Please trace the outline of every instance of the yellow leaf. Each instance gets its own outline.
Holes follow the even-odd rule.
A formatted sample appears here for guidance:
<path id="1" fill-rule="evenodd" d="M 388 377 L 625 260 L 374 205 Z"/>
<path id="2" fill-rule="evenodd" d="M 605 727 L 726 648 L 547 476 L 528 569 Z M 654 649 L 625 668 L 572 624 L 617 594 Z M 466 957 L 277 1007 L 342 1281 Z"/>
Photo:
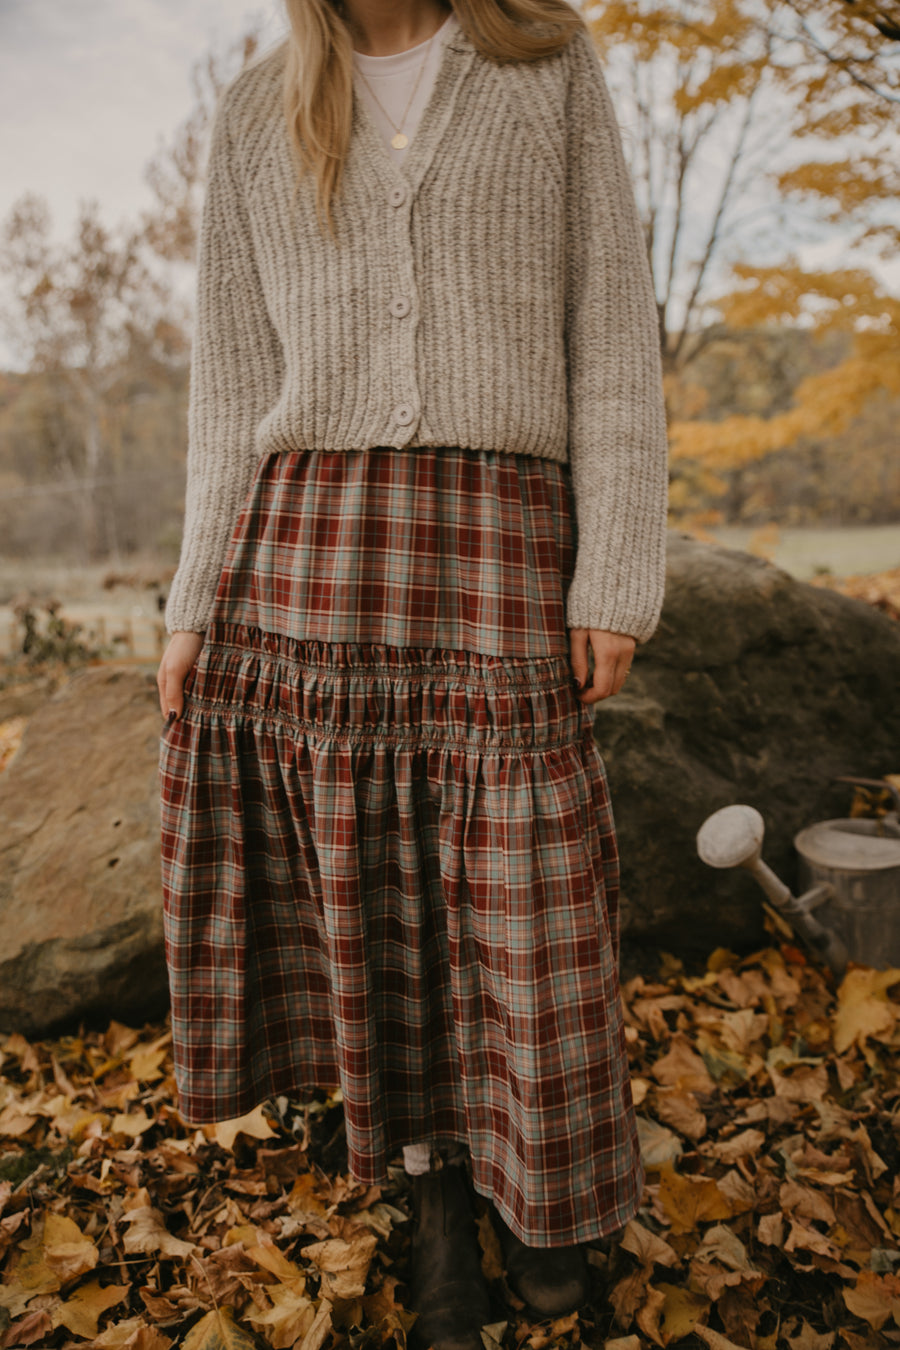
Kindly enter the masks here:
<path id="1" fill-rule="evenodd" d="M 48 1267 L 57 1274 L 62 1285 L 94 1268 L 100 1256 L 93 1240 L 83 1234 L 73 1220 L 52 1211 L 46 1214 L 43 1230 L 42 1239 L 45 1260 Z"/>
<path id="2" fill-rule="evenodd" d="M 693 1331 L 710 1306 L 710 1301 L 702 1295 L 684 1287 L 661 1283 L 656 1288 L 663 1294 L 662 1314 L 660 1322 L 660 1330 L 664 1344 L 687 1336 Z"/>
<path id="3" fill-rule="evenodd" d="M 232 1227 L 227 1232 L 224 1239 L 223 1245 L 228 1246 L 239 1243 L 245 1247 L 259 1245 L 263 1236 L 263 1231 L 252 1225 L 246 1224 L 240 1224 Z"/>
<path id="4" fill-rule="evenodd" d="M 213 1139 L 226 1151 L 232 1150 L 237 1133 L 243 1133 L 253 1138 L 264 1139 L 276 1137 L 278 1133 L 269 1126 L 261 1105 L 245 1116 L 202 1127 L 206 1136 Z"/>
<path id="5" fill-rule="evenodd" d="M 803 1065 L 793 1068 L 790 1074 L 781 1074 L 771 1062 L 767 1067 L 771 1078 L 776 1096 L 791 1101 L 803 1102 L 810 1101 L 822 1102 L 828 1094 L 828 1072 L 824 1063 L 814 1067 Z"/>
<path id="6" fill-rule="evenodd" d="M 263 1310 L 255 1302 L 243 1313 L 244 1317 L 255 1326 L 264 1327 L 266 1336 L 274 1350 L 286 1350 L 291 1347 L 311 1329 L 316 1317 L 315 1305 L 308 1296 L 284 1284 L 266 1285 L 265 1293 L 272 1303 L 272 1307 Z"/>
<path id="7" fill-rule="evenodd" d="M 133 1078 L 138 1081 L 151 1082 L 163 1076 L 164 1071 L 162 1067 L 171 1038 L 171 1033 L 167 1032 L 149 1045 L 141 1044 L 127 1056 Z"/>
<path id="8" fill-rule="evenodd" d="M 258 1241 L 256 1245 L 246 1246 L 246 1254 L 258 1265 L 276 1275 L 280 1281 L 293 1287 L 299 1294 L 305 1290 L 306 1278 L 302 1271 L 286 1257 L 267 1235 L 257 1232 Z"/>
<path id="9" fill-rule="evenodd" d="M 418 1317 L 416 1313 L 407 1310 L 396 1302 L 395 1293 L 399 1281 L 396 1276 L 386 1275 L 381 1287 L 373 1294 L 361 1301 L 365 1315 L 372 1324 L 379 1329 L 385 1342 L 392 1336 L 402 1348 L 408 1333 Z M 487 1336 L 496 1346 L 500 1346 L 507 1323 L 503 1322 L 482 1327 L 482 1341 Z"/>
<path id="10" fill-rule="evenodd" d="M 653 1095 L 653 1110 L 662 1122 L 673 1127 L 682 1135 L 694 1141 L 701 1139 L 706 1133 L 707 1129 L 706 1117 L 700 1109 L 693 1093 L 672 1089 L 660 1088 Z"/>
<path id="11" fill-rule="evenodd" d="M 107 1050 L 112 1056 L 123 1056 L 139 1040 L 140 1032 L 136 1029 L 112 1019 L 103 1038 Z"/>
<path id="12" fill-rule="evenodd" d="M 651 1072 L 659 1083 L 685 1092 L 698 1091 L 702 1093 L 712 1093 L 715 1089 L 715 1085 L 702 1058 L 695 1053 L 686 1035 L 682 1032 L 678 1032 L 673 1035 L 669 1053 L 654 1062 Z"/>
<path id="13" fill-rule="evenodd" d="M 126 1252 L 162 1253 L 165 1257 L 188 1256 L 195 1250 L 195 1244 L 178 1239 L 166 1229 L 162 1214 L 148 1203 L 149 1195 L 144 1187 L 136 1193 L 134 1205 L 122 1213 L 121 1221 L 130 1226 L 122 1239 Z"/>
<path id="14" fill-rule="evenodd" d="M 233 1311 L 230 1307 L 225 1306 L 208 1313 L 195 1325 L 184 1339 L 183 1350 L 257 1350 L 257 1344 L 254 1338 L 235 1323 Z"/>
<path id="15" fill-rule="evenodd" d="M 14 1280 L 11 1284 L 0 1285 L 0 1308 L 7 1311 L 11 1320 L 20 1317 L 26 1310 L 30 1300 L 36 1296 L 37 1291 L 24 1288 L 18 1280 Z M 52 1287 L 43 1292 L 50 1293 L 59 1286 L 58 1281 Z"/>
<path id="16" fill-rule="evenodd" d="M 318 1182 L 311 1172 L 304 1172 L 297 1176 L 293 1184 L 288 1200 L 289 1213 L 294 1216 L 324 1217 L 327 1213 L 327 1209 L 317 1191 Z"/>
<path id="17" fill-rule="evenodd" d="M 103 1288 L 96 1278 L 82 1285 L 53 1312 L 53 1326 L 63 1325 L 74 1334 L 86 1339 L 96 1337 L 98 1332 L 98 1320 L 104 1311 L 127 1298 L 130 1291 L 130 1285 L 112 1285 Z"/>
<path id="18" fill-rule="evenodd" d="M 676 1266 L 680 1263 L 678 1255 L 664 1239 L 648 1230 L 636 1220 L 632 1219 L 627 1224 L 620 1242 L 621 1247 L 635 1255 L 643 1267 L 650 1270 L 655 1263 L 667 1266 Z"/>
<path id="19" fill-rule="evenodd" d="M 844 977 L 838 991 L 838 1008 L 834 1018 L 834 1047 L 838 1054 L 843 1053 L 855 1042 L 861 1046 L 867 1037 L 885 1038 L 891 1034 L 897 1018 L 897 1008 L 887 1000 L 886 991 L 900 980 L 900 970 L 893 968 L 881 971 L 866 967 L 852 968 Z"/>
<path id="20" fill-rule="evenodd" d="M 665 1297 L 662 1291 L 652 1286 L 649 1282 L 645 1282 L 643 1290 L 644 1301 L 635 1314 L 635 1320 L 640 1331 L 657 1345 L 665 1345 L 659 1324 L 664 1307 Z"/>
<path id="21" fill-rule="evenodd" d="M 765 1275 L 750 1264 L 744 1245 L 735 1233 L 725 1225 L 717 1224 L 707 1230 L 692 1257 L 691 1270 L 691 1283 L 694 1288 L 700 1288 L 714 1300 L 718 1298 L 725 1287 L 746 1280 L 758 1288 L 765 1280 Z M 735 1272 L 731 1277 L 718 1268 L 725 1267 L 727 1271 Z"/>
<path id="22" fill-rule="evenodd" d="M 299 1346 L 296 1350 L 319 1350 L 331 1332 L 333 1305 L 328 1299 L 322 1299 L 315 1320 Z"/>
<path id="23" fill-rule="evenodd" d="M 900 1327 L 900 1276 L 892 1273 L 880 1275 L 868 1270 L 861 1270 L 854 1288 L 844 1287 L 842 1291 L 845 1304 L 851 1313 L 866 1320 L 875 1330 L 879 1330 L 892 1315 L 895 1322 Z"/>
<path id="24" fill-rule="evenodd" d="M 745 1156 L 754 1156 L 758 1154 L 765 1143 L 766 1136 L 760 1131 L 752 1128 L 748 1128 L 730 1138 L 709 1144 L 708 1151 L 710 1155 L 725 1163 L 732 1163 Z"/>
<path id="25" fill-rule="evenodd" d="M 5 1107 L 0 1115 L 0 1137 L 15 1138 L 24 1135 L 35 1125 L 40 1118 L 39 1114 L 27 1114 L 14 1100 Z"/>
<path id="26" fill-rule="evenodd" d="M 670 1221 L 673 1233 L 691 1232 L 700 1222 L 731 1217 L 731 1206 L 712 1178 L 680 1176 L 668 1163 L 660 1169 L 659 1199 Z"/>
<path id="27" fill-rule="evenodd" d="M 129 1137 L 136 1138 L 142 1135 L 154 1122 L 152 1117 L 142 1110 L 131 1113 L 120 1113 L 115 1115 L 110 1127 L 111 1132 L 117 1134 L 123 1134 Z"/>
<path id="28" fill-rule="evenodd" d="M 656 1122 L 643 1116 L 637 1116 L 637 1126 L 642 1160 L 646 1169 L 657 1169 L 669 1164 L 683 1153 L 683 1146 L 675 1133 Z"/>
<path id="29" fill-rule="evenodd" d="M 141 1317 L 135 1317 L 117 1323 L 109 1327 L 97 1336 L 92 1343 L 90 1350 L 170 1350 L 174 1343 L 158 1329 L 150 1326 Z"/>
<path id="30" fill-rule="evenodd" d="M 323 1289 L 327 1290 L 328 1297 L 353 1298 L 364 1294 L 366 1277 L 378 1240 L 371 1231 L 361 1230 L 354 1233 L 349 1241 L 337 1238 L 307 1245 L 302 1254 L 317 1266 L 323 1275 Z"/>

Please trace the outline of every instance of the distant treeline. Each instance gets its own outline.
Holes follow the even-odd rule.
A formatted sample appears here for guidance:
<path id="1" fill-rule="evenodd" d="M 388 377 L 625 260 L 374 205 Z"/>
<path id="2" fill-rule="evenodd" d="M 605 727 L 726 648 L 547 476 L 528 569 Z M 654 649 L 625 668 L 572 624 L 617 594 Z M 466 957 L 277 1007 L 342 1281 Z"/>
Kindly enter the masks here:
<path id="1" fill-rule="evenodd" d="M 177 556 L 183 507 L 188 389 L 188 366 L 156 366 L 149 373 L 111 372 L 100 400 L 90 399 L 73 382 L 78 373 L 0 373 L 0 555 L 16 558 L 62 556 L 82 561 L 151 553 L 168 562 Z M 833 525 L 900 521 L 900 457 L 896 452 L 900 402 L 886 395 L 870 399 L 850 428 L 837 437 L 802 439 L 791 448 L 739 465 L 726 466 L 685 481 L 685 466 L 673 464 L 673 476 L 680 481 L 677 516 L 711 514 L 728 524 Z M 769 417 L 790 407 L 793 391 L 804 378 L 840 363 L 847 340 L 841 333 L 819 339 L 807 332 L 782 328 L 732 334 L 718 330 L 678 382 L 670 382 L 669 396 L 674 416 L 717 421 L 733 415 Z"/>

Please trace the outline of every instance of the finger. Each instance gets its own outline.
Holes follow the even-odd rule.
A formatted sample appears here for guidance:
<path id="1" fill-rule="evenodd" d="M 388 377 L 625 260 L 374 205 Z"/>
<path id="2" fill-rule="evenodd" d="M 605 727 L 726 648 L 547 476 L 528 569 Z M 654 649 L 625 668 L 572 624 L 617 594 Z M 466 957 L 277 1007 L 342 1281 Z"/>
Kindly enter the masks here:
<path id="1" fill-rule="evenodd" d="M 612 654 L 604 653 L 598 658 L 595 652 L 594 671 L 592 697 L 587 701 L 594 702 L 609 697 L 614 691 L 614 682 L 616 671 L 616 660 Z"/>
<path id="2" fill-rule="evenodd" d="M 168 717 L 174 712 L 176 721 L 181 715 L 183 710 L 183 676 L 181 672 L 176 670 L 168 670 L 165 689 L 165 705 L 164 715 Z"/>
<path id="3" fill-rule="evenodd" d="M 573 674 L 579 687 L 583 687 L 587 683 L 589 670 L 588 661 L 588 629 L 570 629 L 570 661 Z"/>
<path id="4" fill-rule="evenodd" d="M 626 656 L 624 656 L 617 662 L 613 682 L 613 687 L 611 693 L 616 694 L 621 690 L 630 671 L 631 665 L 631 653 Z"/>
<path id="5" fill-rule="evenodd" d="M 156 680 L 158 691 L 159 705 L 163 718 L 167 717 L 169 709 L 166 693 L 166 664 L 164 659 L 160 665 Z"/>

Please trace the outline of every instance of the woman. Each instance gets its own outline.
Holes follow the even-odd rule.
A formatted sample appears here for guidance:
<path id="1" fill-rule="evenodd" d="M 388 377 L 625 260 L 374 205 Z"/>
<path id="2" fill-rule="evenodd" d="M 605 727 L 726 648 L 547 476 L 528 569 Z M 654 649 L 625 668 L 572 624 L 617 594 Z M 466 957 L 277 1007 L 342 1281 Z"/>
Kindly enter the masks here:
<path id="1" fill-rule="evenodd" d="M 316 1085 L 342 1088 L 351 1173 L 375 1183 L 400 1149 L 414 1182 L 413 1301 L 421 1346 L 476 1347 L 489 1312 L 467 1186 L 490 1201 L 512 1284 L 539 1313 L 555 1314 L 585 1299 L 584 1243 L 621 1228 L 639 1206 L 643 1178 L 629 1084 L 618 984 L 617 854 L 603 765 L 593 739 L 591 705 L 621 689 L 635 648 L 657 625 L 663 590 L 666 466 L 656 312 L 646 253 L 606 88 L 586 27 L 560 0 L 394 0 L 287 0 L 290 34 L 227 85 L 214 120 L 200 242 L 184 541 L 166 612 L 171 639 L 160 668 L 164 899 L 175 1061 L 181 1111 L 192 1124 L 242 1115 L 267 1097 Z"/>

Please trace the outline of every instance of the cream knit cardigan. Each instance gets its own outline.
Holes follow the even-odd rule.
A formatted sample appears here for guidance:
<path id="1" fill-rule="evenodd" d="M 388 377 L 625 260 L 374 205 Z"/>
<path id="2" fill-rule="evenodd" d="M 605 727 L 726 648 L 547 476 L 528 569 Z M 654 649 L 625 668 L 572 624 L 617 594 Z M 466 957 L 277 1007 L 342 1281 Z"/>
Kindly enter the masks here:
<path id="1" fill-rule="evenodd" d="M 446 41 L 428 103 L 401 166 L 393 162 L 370 115 L 354 94 L 353 132 L 337 209 L 338 245 L 318 232 L 311 175 L 304 177 L 295 203 L 293 153 L 280 105 L 285 42 L 246 68 L 225 88 L 214 120 L 199 243 L 196 323 L 189 390 L 187 491 L 181 558 L 165 610 L 168 631 L 206 628 L 226 551 L 260 456 L 282 451 L 459 446 L 542 457 L 571 465 L 577 530 L 576 564 L 566 600 L 567 626 L 613 630 L 645 641 L 657 625 L 663 595 L 667 471 L 657 312 L 646 251 L 610 99 L 589 34 L 581 28 L 560 52 L 534 62 L 492 63 L 456 25 Z"/>

